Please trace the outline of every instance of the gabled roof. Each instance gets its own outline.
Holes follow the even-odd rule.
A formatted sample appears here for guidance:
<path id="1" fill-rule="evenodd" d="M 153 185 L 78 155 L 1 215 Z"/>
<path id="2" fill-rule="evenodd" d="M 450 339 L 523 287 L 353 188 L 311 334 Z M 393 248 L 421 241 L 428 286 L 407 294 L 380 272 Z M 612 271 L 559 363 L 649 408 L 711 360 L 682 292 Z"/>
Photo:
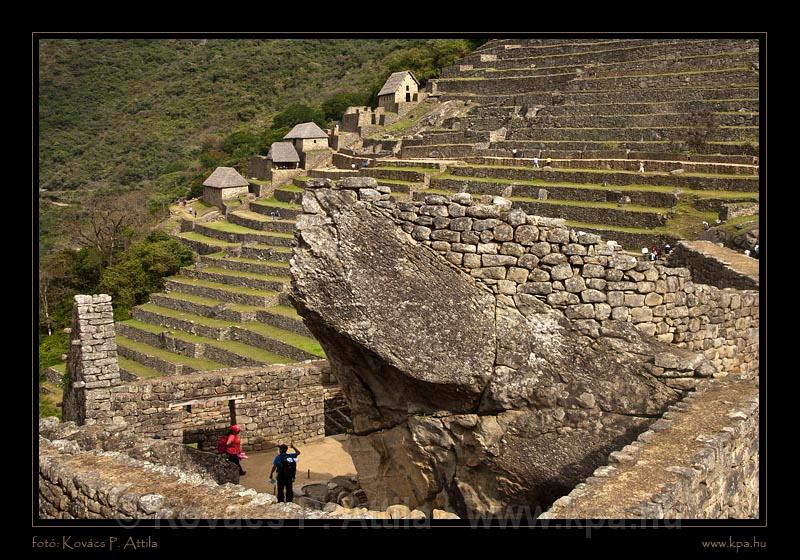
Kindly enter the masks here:
<path id="1" fill-rule="evenodd" d="M 327 134 L 316 124 L 312 122 L 297 124 L 283 139 L 303 139 L 324 138 L 328 138 Z"/>
<path id="2" fill-rule="evenodd" d="M 298 154 L 291 142 L 274 142 L 271 146 L 267 155 L 267 158 L 277 163 L 299 163 L 300 159 Z"/>
<path id="3" fill-rule="evenodd" d="M 397 89 L 401 84 L 406 75 L 409 74 L 418 86 L 419 82 L 411 71 L 402 71 L 398 72 L 392 73 L 387 80 L 378 94 L 380 96 L 395 93 Z"/>
<path id="4" fill-rule="evenodd" d="M 234 168 L 228 167 L 217 167 L 211 175 L 207 178 L 203 184 L 205 186 L 216 188 L 230 188 L 235 187 L 248 186 L 249 182 L 237 172 Z"/>

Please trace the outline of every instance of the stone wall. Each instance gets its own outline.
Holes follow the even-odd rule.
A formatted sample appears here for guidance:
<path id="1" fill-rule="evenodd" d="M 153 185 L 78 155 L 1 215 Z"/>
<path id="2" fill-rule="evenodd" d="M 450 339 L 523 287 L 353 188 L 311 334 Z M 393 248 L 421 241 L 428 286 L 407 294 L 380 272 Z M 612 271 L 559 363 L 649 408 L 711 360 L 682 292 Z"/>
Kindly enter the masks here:
<path id="1" fill-rule="evenodd" d="M 320 378 L 325 362 L 318 360 L 291 364 L 283 364 L 253 368 L 230 369 L 141 380 L 118 386 L 109 392 L 111 422 L 116 425 L 125 425 L 133 433 L 188 443 L 209 439 L 213 442 L 234 422 L 242 426 L 242 446 L 248 450 L 268 449 L 284 440 L 304 441 L 324 437 L 324 396 Z"/>
<path id="2" fill-rule="evenodd" d="M 276 169 L 271 169 L 268 177 L 271 181 L 274 188 L 291 182 L 296 177 L 300 176 L 304 173 L 304 169 L 288 169 L 284 170 Z"/>
<path id="3" fill-rule="evenodd" d="M 359 199 L 373 202 L 391 212 L 406 233 L 440 254 L 449 262 L 480 281 L 496 294 L 532 294 L 577 323 L 586 335 L 597 338 L 614 320 L 632 323 L 639 330 L 660 340 L 704 354 L 719 374 L 740 372 L 753 374 L 758 370 L 759 293 L 752 290 L 737 290 L 694 282 L 689 268 L 667 266 L 664 261 L 651 262 L 623 253 L 616 243 L 602 240 L 599 235 L 571 230 L 564 226 L 564 220 L 532 216 L 519 209 L 511 210 L 511 201 L 498 197 L 460 193 L 451 196 L 429 195 L 424 201 L 388 202 L 388 188 L 378 187 L 368 178 L 349 178 L 342 181 L 342 188 L 357 190 Z M 688 376 L 669 381 L 674 388 L 689 389 L 697 382 Z M 653 373 L 660 375 L 676 366 L 656 359 Z M 330 180 L 319 179 L 308 182 L 309 188 L 330 187 Z"/>
<path id="4" fill-rule="evenodd" d="M 572 518 L 656 518 L 684 519 L 757 518 L 759 513 L 759 407 L 758 386 L 747 380 L 729 378 L 725 380 L 706 380 L 692 393 L 670 409 L 633 443 L 610 455 L 608 465 L 598 468 L 593 475 L 567 495 L 557 500 L 539 519 Z"/>
<path id="5" fill-rule="evenodd" d="M 248 178 L 267 179 L 271 176 L 269 174 L 271 161 L 265 156 L 256 155 L 258 156 L 253 156 L 249 159 L 247 175 Z"/>
<path id="6" fill-rule="evenodd" d="M 371 511 L 364 508 L 349 509 L 332 503 L 326 504 L 322 511 L 291 503 L 278 504 L 275 496 L 238 486 L 238 469 L 231 463 L 213 454 L 200 452 L 179 444 L 126 435 L 124 430 L 101 431 L 68 423 L 60 425 L 55 417 L 40 421 L 39 456 L 39 514 L 40 518 L 78 519 L 383 519 L 387 524 L 400 525 L 399 519 L 425 520 L 425 513 L 400 505 L 393 505 L 382 511 Z M 436 509 L 432 514 L 432 519 L 452 519 L 455 515 Z M 221 473 L 235 474 L 234 480 L 224 477 Z"/>
<path id="7" fill-rule="evenodd" d="M 113 313 L 110 296 L 103 294 L 98 295 L 76 295 L 74 299 L 73 313 L 67 366 L 71 381 L 65 389 L 65 397 L 63 401 L 63 414 L 65 419 L 90 424 L 107 419 L 111 408 L 110 389 L 122 383 L 118 364 Z"/>
<path id="8" fill-rule="evenodd" d="M 669 258 L 670 264 L 691 268 L 696 279 L 719 287 L 751 290 L 759 288 L 759 264 L 757 260 L 709 241 L 682 241 L 675 248 Z"/>

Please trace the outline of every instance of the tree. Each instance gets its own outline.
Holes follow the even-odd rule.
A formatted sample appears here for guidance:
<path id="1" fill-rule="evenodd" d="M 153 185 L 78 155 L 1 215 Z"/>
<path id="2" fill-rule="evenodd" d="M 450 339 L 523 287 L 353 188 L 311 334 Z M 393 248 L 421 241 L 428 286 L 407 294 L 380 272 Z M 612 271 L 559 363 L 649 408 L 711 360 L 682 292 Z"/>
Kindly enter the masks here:
<path id="1" fill-rule="evenodd" d="M 327 123 L 321 110 L 317 108 L 313 108 L 307 105 L 301 104 L 294 104 L 275 116 L 272 122 L 272 128 L 275 129 L 285 127 L 292 127 L 298 124 L 306 122 L 314 122 L 322 128 L 326 127 Z"/>
<path id="2" fill-rule="evenodd" d="M 324 118 L 328 121 L 339 121 L 348 107 L 353 106 L 363 106 L 368 104 L 370 95 L 365 92 L 349 92 L 345 93 L 338 93 L 328 98 L 321 103 L 321 108 Z"/>

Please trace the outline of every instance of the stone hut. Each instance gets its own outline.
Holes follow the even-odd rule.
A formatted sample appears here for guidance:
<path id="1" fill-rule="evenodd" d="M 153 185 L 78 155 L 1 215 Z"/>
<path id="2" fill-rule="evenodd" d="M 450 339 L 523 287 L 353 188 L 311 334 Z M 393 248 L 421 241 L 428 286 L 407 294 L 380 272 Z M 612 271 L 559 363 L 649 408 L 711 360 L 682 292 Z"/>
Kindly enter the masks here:
<path id="1" fill-rule="evenodd" d="M 419 82 L 411 71 L 404 71 L 392 73 L 389 77 L 378 94 L 378 107 L 382 107 L 389 112 L 402 113 L 414 106 L 409 104 L 419 102 Z"/>
<path id="2" fill-rule="evenodd" d="M 313 122 L 297 124 L 283 139 L 291 141 L 300 158 L 300 166 L 304 169 L 310 169 L 318 167 L 324 167 L 330 165 L 332 157 L 332 151 L 329 147 L 329 135 Z"/>
<path id="3" fill-rule="evenodd" d="M 269 160 L 271 169 L 297 169 L 300 164 L 300 158 L 297 151 L 291 142 L 274 142 L 271 146 L 267 155 L 267 160 Z"/>
<path id="4" fill-rule="evenodd" d="M 249 192 L 249 182 L 237 172 L 234 168 L 228 167 L 217 167 L 211 175 L 207 178 L 203 184 L 203 200 L 207 203 L 223 208 L 223 200 L 227 200 Z"/>

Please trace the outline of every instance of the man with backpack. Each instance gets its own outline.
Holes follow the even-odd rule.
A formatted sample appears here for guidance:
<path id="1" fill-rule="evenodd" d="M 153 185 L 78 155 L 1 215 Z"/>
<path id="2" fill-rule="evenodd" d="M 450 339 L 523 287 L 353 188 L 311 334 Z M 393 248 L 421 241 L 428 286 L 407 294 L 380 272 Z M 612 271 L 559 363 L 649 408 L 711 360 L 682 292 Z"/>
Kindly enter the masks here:
<path id="1" fill-rule="evenodd" d="M 270 483 L 274 482 L 273 476 L 277 469 L 277 498 L 278 502 L 293 502 L 293 491 L 292 484 L 296 475 L 296 470 L 297 456 L 301 453 L 292 443 L 291 446 L 295 453 L 287 453 L 288 449 L 288 445 L 282 444 L 279 447 L 280 453 L 275 457 L 270 474 Z"/>

